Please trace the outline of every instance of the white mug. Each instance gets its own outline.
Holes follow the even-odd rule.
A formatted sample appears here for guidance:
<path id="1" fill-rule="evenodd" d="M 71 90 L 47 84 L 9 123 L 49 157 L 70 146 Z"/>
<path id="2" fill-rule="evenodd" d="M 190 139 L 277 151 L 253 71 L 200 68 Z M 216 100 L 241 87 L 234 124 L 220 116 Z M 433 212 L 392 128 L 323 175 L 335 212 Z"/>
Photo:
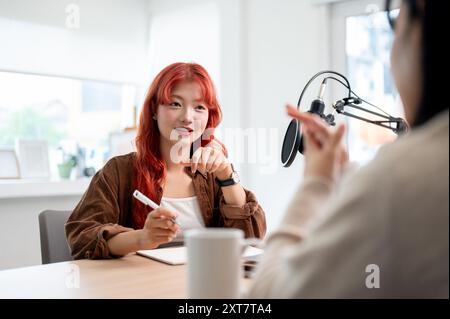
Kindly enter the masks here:
<path id="1" fill-rule="evenodd" d="M 187 247 L 188 298 L 201 299 L 218 299 L 239 298 L 241 294 L 241 282 L 243 277 L 243 273 L 241 259 L 243 250 L 247 245 L 254 244 L 259 240 L 255 239 L 244 239 L 244 233 L 241 229 L 225 228 L 204 228 L 188 230 L 185 233 L 185 240 Z"/>

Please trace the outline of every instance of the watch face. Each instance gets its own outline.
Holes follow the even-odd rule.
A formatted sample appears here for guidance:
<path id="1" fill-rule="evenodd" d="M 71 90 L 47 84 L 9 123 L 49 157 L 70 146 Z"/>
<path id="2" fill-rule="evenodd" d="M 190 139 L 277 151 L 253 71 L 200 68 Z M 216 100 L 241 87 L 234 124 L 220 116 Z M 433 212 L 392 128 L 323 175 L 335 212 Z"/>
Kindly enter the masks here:
<path id="1" fill-rule="evenodd" d="M 239 183 L 240 181 L 239 177 L 236 171 L 235 170 L 232 174 L 231 178 L 232 178 L 235 183 Z"/>

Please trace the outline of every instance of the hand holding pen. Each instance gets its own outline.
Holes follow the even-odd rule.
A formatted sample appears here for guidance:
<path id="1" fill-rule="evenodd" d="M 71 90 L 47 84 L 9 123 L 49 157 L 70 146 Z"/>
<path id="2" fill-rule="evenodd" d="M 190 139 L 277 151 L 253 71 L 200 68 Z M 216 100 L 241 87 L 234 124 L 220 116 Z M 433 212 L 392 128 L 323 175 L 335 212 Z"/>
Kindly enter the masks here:
<path id="1" fill-rule="evenodd" d="M 158 205 L 139 191 L 137 190 L 136 189 L 132 195 L 142 203 L 154 209 L 158 209 L 160 208 L 159 205 Z M 181 227 L 181 225 L 175 220 L 176 216 L 169 219 L 171 220 L 171 221 Z"/>
<path id="2" fill-rule="evenodd" d="M 143 194 L 136 190 L 133 194 L 134 197 L 146 205 L 153 208 L 154 210 L 148 214 L 142 231 L 146 242 L 149 243 L 148 249 L 157 248 L 159 245 L 170 242 L 175 238 L 177 233 L 180 229 L 180 226 L 176 220 L 177 215 L 175 213 L 160 207 Z"/>

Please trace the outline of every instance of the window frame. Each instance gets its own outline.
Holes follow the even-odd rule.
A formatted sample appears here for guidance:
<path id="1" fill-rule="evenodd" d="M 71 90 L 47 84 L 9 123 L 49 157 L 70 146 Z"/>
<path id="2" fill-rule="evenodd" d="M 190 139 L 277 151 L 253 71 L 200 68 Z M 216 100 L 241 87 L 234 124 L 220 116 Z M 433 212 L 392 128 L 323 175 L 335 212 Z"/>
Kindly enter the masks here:
<path id="1" fill-rule="evenodd" d="M 346 20 L 348 17 L 366 15 L 385 11 L 386 0 L 361 0 L 353 1 L 343 1 L 331 3 L 329 6 L 330 18 L 330 27 L 329 31 L 330 37 L 330 63 L 331 69 L 340 72 L 348 77 L 348 68 L 346 52 L 347 39 L 346 38 Z M 343 97 L 339 93 L 338 95 L 339 90 L 333 86 L 330 89 L 330 95 L 333 101 L 337 101 Z M 351 147 L 350 136 L 346 133 L 346 145 Z M 345 117 L 344 122 L 346 122 L 348 127 L 350 118 Z"/>

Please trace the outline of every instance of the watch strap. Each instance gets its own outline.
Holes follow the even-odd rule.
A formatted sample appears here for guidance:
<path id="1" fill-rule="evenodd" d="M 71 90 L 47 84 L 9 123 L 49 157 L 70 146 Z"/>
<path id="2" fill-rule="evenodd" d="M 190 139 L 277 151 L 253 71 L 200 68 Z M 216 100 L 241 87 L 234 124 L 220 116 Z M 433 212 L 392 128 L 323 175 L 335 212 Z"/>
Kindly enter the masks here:
<path id="1" fill-rule="evenodd" d="M 216 181 L 220 187 L 230 186 L 236 184 L 235 180 L 232 178 L 231 178 L 224 180 L 219 180 L 216 176 Z"/>

